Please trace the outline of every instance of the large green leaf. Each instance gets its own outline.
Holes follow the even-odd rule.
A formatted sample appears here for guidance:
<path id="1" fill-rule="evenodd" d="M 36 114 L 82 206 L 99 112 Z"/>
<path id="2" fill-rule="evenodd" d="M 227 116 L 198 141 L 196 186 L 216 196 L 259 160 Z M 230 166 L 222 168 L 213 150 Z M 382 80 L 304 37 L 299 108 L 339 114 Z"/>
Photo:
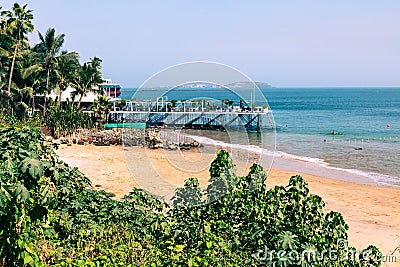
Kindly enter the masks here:
<path id="1" fill-rule="evenodd" d="M 40 160 L 35 158 L 31 158 L 27 157 L 22 162 L 22 171 L 26 173 L 28 172 L 32 177 L 39 177 L 43 174 L 44 168 L 43 169 L 43 164 Z"/>
<path id="2" fill-rule="evenodd" d="M 22 183 L 18 182 L 16 187 L 15 194 L 16 196 L 20 196 L 22 201 L 26 201 L 30 198 L 30 194 L 26 187 Z"/>
<path id="3" fill-rule="evenodd" d="M 0 188 L 0 206 L 2 209 L 1 209 L 2 211 L 5 206 L 6 207 L 8 202 L 11 201 L 12 196 L 8 190 L 10 189 L 10 186 L 5 186 L 1 185 Z"/>

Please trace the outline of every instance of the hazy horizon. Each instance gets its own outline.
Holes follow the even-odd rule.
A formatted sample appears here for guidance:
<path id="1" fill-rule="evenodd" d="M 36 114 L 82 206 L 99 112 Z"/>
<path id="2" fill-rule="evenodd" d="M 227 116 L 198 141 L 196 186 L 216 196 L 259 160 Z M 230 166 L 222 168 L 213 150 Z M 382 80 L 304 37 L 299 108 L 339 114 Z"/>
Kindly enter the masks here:
<path id="1" fill-rule="evenodd" d="M 54 27 L 57 34 L 66 33 L 64 49 L 79 52 L 83 62 L 96 55 L 103 59 L 103 75 L 126 88 L 136 88 L 153 74 L 172 65 L 198 60 L 218 62 L 231 66 L 241 71 L 255 81 L 265 82 L 276 87 L 400 87 L 399 65 L 400 57 L 400 18 L 398 14 L 400 10 L 400 2 L 395 0 L 371 1 L 351 1 L 339 0 L 335 2 L 303 0 L 295 1 L 256 1 L 248 2 L 232 1 L 228 4 L 207 0 L 202 2 L 173 0 L 166 2 L 148 1 L 144 2 L 123 0 L 117 1 L 56 1 L 32 0 L 27 2 L 30 9 L 34 10 L 35 32 L 29 36 L 32 44 L 38 42 L 37 31 L 44 33 L 50 27 Z M 3 9 L 9 9 L 14 1 L 2 1 Z"/>

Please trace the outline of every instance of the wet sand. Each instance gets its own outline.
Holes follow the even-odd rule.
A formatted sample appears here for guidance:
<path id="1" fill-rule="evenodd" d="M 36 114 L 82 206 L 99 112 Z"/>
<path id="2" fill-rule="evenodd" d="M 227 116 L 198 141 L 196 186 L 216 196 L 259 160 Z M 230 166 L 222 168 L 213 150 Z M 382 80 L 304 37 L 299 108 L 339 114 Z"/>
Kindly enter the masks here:
<path id="1" fill-rule="evenodd" d="M 384 255 L 388 255 L 400 245 L 400 189 L 392 187 L 373 185 L 367 181 L 347 173 L 345 179 L 339 179 L 345 175 L 332 170 L 326 171 L 313 168 L 300 161 L 292 160 L 276 160 L 269 173 L 267 182 L 268 188 L 277 185 L 287 185 L 289 178 L 294 175 L 299 174 L 308 181 L 311 193 L 320 195 L 326 203 L 326 211 L 334 210 L 341 213 L 350 227 L 349 234 L 349 245 L 362 249 L 371 244 L 378 246 Z M 197 177 L 203 187 L 207 185 L 209 175 L 208 166 L 214 155 L 196 153 L 188 151 L 178 151 L 166 152 L 162 150 L 154 150 L 138 148 L 124 148 L 120 146 L 98 147 L 91 145 L 82 146 L 74 145 L 69 147 L 62 145 L 57 152 L 63 160 L 72 166 L 76 166 L 91 179 L 95 187 L 114 193 L 118 199 L 130 191 L 133 186 L 143 187 L 151 192 L 169 198 L 176 186 L 182 186 L 185 179 L 192 177 Z M 240 176 L 249 166 L 245 163 L 235 162 Z M 397 258 L 397 263 L 386 263 L 382 266 L 400 266 L 400 251 L 394 253 Z M 296 173 L 292 170 L 301 170 Z"/>

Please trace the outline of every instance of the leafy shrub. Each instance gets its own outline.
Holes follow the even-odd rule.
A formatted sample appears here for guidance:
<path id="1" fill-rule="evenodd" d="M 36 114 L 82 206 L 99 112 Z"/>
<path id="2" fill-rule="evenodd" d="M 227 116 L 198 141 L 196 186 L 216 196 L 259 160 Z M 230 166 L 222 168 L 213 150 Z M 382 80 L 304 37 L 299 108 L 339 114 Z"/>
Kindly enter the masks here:
<path id="1" fill-rule="evenodd" d="M 0 266 L 209 266 L 380 266 L 380 253 L 376 247 L 370 246 L 362 252 L 368 257 L 300 258 L 290 257 L 293 253 L 301 255 L 302 251 L 313 251 L 320 257 L 323 251 L 337 251 L 341 257 L 357 252 L 354 248 L 347 248 L 347 233 L 348 227 L 340 213 L 334 212 L 324 213 L 324 201 L 318 196 L 310 194 L 307 183 L 299 176 L 291 177 L 287 186 L 278 186 L 268 189 L 265 184 L 267 175 L 260 165 L 253 165 L 247 176 L 239 177 L 235 175 L 235 167 L 227 152 L 220 150 L 210 169 L 210 184 L 206 190 L 202 191 L 196 178 L 187 179 L 183 188 L 178 188 L 173 199 L 174 206 L 170 207 L 161 199 L 142 190 L 135 189 L 121 200 L 115 200 L 111 194 L 93 189 L 89 180 L 78 169 L 69 167 L 58 159 L 54 151 L 43 142 L 44 137 L 38 130 L 29 128 L 1 127 L 0 135 Z M 282 251 L 283 255 L 267 254 L 273 250 Z"/>
<path id="2" fill-rule="evenodd" d="M 17 129 L 9 128 L 0 128 L 0 219 L 1 223 L 0 230 L 0 253 L 5 263 L 14 262 L 23 265 L 39 261 L 38 256 L 33 245 L 34 241 L 37 237 L 34 229 L 39 226 L 49 209 L 54 208 L 56 203 L 56 189 L 50 175 L 46 175 L 46 171 L 51 169 L 51 156 L 52 150 L 39 141 L 44 139 L 39 130 L 32 130 L 28 128 Z"/>
<path id="3" fill-rule="evenodd" d="M 48 107 L 44 121 L 46 125 L 52 132 L 53 136 L 57 137 L 70 135 L 76 132 L 77 129 L 84 128 L 92 128 L 92 121 L 88 114 L 83 112 L 74 102 L 67 101 L 65 104 L 65 107 L 58 106 L 56 102 L 49 100 Z"/>

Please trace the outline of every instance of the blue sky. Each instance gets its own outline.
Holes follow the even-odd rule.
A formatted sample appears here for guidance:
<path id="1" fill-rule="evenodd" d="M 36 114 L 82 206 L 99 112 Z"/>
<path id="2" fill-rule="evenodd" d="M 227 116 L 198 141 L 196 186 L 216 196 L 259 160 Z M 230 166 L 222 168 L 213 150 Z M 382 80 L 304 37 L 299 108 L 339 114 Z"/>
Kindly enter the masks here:
<path id="1" fill-rule="evenodd" d="M 103 59 L 103 72 L 105 77 L 111 78 L 125 87 L 138 86 L 153 74 L 169 66 L 189 61 L 203 60 L 220 62 L 238 69 L 254 80 L 267 82 L 276 87 L 360 86 L 400 86 L 400 0 L 382 0 L 378 1 L 366 0 L 330 0 L 222 1 L 208 0 L 196 1 L 184 0 L 154 1 L 116 0 L 112 1 L 92 0 L 33 0 L 27 2 L 30 8 L 34 10 L 36 30 L 44 33 L 48 27 L 56 27 L 56 33 L 66 33 L 65 49 L 79 52 L 83 61 L 95 55 Z M 14 1 L 2 0 L 0 5 L 8 9 Z M 37 42 L 37 32 L 30 37 L 32 42 Z"/>

